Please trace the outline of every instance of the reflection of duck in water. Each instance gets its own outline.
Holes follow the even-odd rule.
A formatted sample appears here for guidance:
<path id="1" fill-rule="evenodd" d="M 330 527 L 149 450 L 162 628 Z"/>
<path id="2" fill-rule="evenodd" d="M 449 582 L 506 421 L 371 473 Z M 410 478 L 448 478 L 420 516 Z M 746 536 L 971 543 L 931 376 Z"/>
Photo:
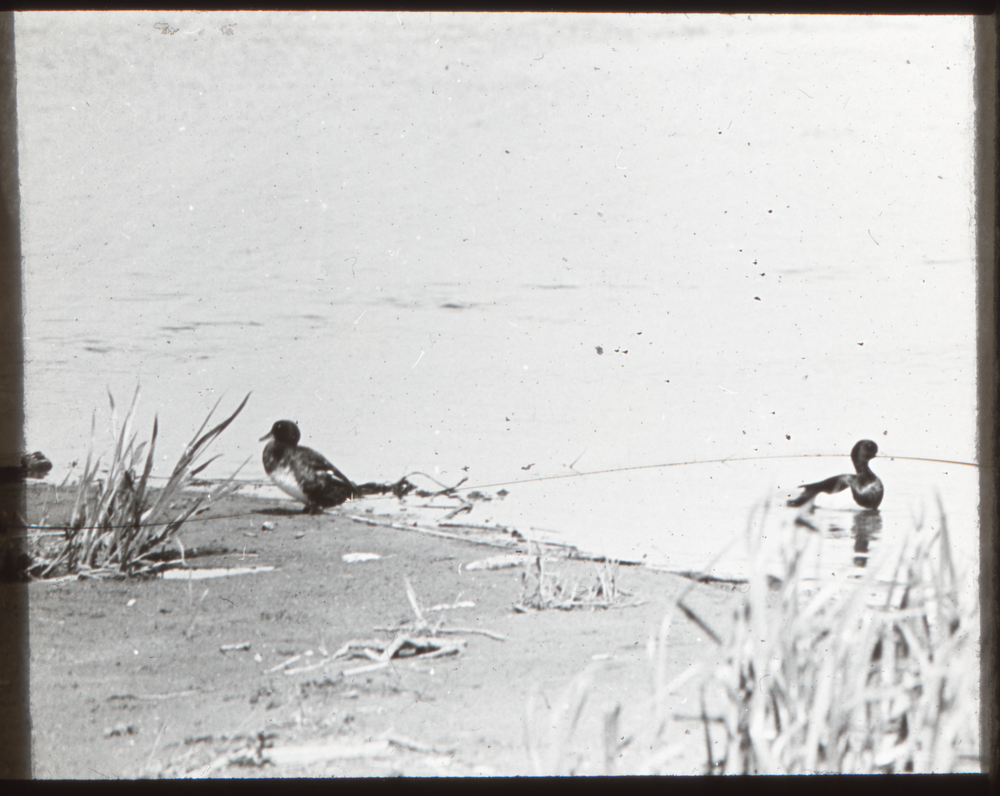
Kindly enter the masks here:
<path id="1" fill-rule="evenodd" d="M 287 493 L 305 504 L 304 512 L 319 513 L 324 508 L 337 506 L 358 495 L 357 487 L 340 471 L 321 454 L 305 446 L 299 446 L 300 432 L 294 421 L 282 420 L 274 423 L 270 432 L 260 439 L 269 441 L 263 452 L 263 462 L 265 470 L 273 482 Z"/>
<path id="2" fill-rule="evenodd" d="M 869 555 L 869 546 L 871 541 L 878 539 L 882 528 L 882 521 L 879 511 L 866 511 L 854 512 L 852 531 L 854 538 L 855 566 L 862 568 L 866 566 Z"/>
<path id="3" fill-rule="evenodd" d="M 869 461 L 876 456 L 879 446 L 872 440 L 861 440 L 852 449 L 851 458 L 857 473 L 834 476 L 815 483 L 800 485 L 803 491 L 798 497 L 788 501 L 788 506 L 797 507 L 814 500 L 819 493 L 835 494 L 850 487 L 855 501 L 859 506 L 868 509 L 878 509 L 884 495 L 884 487 L 882 482 L 872 471 L 869 466 Z"/>

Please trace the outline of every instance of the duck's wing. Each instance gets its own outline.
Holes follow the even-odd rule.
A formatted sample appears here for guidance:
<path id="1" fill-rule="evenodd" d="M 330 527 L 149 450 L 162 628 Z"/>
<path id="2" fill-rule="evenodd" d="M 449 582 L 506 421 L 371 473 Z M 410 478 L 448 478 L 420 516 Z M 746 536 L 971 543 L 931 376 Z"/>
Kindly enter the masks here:
<path id="1" fill-rule="evenodd" d="M 296 450 L 296 455 L 293 459 L 293 463 L 296 473 L 306 492 L 319 491 L 331 487 L 341 488 L 346 487 L 353 493 L 355 486 L 352 481 L 322 455 L 312 449 L 300 446 Z"/>
<path id="2" fill-rule="evenodd" d="M 799 507 L 814 499 L 819 493 L 835 494 L 852 486 L 855 476 L 851 474 L 844 474 L 828 478 L 822 481 L 809 484 L 799 485 L 803 492 L 798 497 L 788 501 L 787 505 L 793 507 Z"/>

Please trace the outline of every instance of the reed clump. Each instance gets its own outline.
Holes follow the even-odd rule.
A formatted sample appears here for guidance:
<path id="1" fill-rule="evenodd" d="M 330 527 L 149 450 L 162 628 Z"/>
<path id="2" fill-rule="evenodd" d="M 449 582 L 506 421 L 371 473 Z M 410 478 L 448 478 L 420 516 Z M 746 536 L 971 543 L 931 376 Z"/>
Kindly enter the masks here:
<path id="1" fill-rule="evenodd" d="M 183 559 L 183 548 L 176 533 L 190 517 L 205 510 L 204 505 L 228 495 L 238 487 L 233 480 L 243 465 L 228 479 L 210 492 L 200 493 L 181 503 L 180 495 L 217 456 L 197 465 L 207 449 L 241 412 L 249 398 L 249 393 L 232 415 L 205 433 L 205 429 L 218 404 L 213 408 L 178 460 L 167 483 L 155 491 L 149 485 L 158 428 L 155 418 L 150 441 L 138 443 L 132 429 L 139 392 L 138 388 L 119 431 L 114 399 L 109 393 L 115 444 L 104 478 L 98 478 L 101 460 L 93 462 L 93 435 L 84 470 L 76 487 L 75 504 L 64 537 L 57 546 L 34 550 L 27 573 L 30 577 L 44 579 L 62 576 L 118 577 L 150 573 L 161 565 L 153 559 L 169 542 L 175 542 Z"/>
<path id="2" fill-rule="evenodd" d="M 974 770 L 978 760 L 979 601 L 962 592 L 953 561 L 946 514 L 940 503 L 937 527 L 916 526 L 883 557 L 881 566 L 850 582 L 820 585 L 804 579 L 804 552 L 810 531 L 793 524 L 777 594 L 769 594 L 759 533 L 749 536 L 752 570 L 747 596 L 721 649 L 721 662 L 700 685 L 706 772 L 752 774 L 951 772 Z M 710 718 L 704 704 L 722 708 Z"/>
<path id="3" fill-rule="evenodd" d="M 651 698 L 646 705 L 617 702 L 599 708 L 602 679 L 591 666 L 566 687 L 566 707 L 547 723 L 555 732 L 534 732 L 534 704 L 528 703 L 526 748 L 538 774 L 573 773 L 689 774 L 695 765 L 705 774 L 944 773 L 979 771 L 979 604 L 974 592 L 963 588 L 953 560 L 946 514 L 939 501 L 939 522 L 927 528 L 921 522 L 872 560 L 861 576 L 831 583 L 806 577 L 807 551 L 817 532 L 788 522 L 779 579 L 766 571 L 761 535 L 767 508 L 754 512 L 747 533 L 751 563 L 749 581 L 728 630 L 714 629 L 685 604 L 683 593 L 648 646 L 651 669 Z M 716 646 L 705 650 L 704 661 L 671 679 L 671 629 L 677 621 L 694 621 Z M 603 724 L 604 767 L 592 751 L 602 740 L 591 738 L 588 755 L 574 752 L 573 735 L 581 726 L 599 727 Z M 682 715 L 671 711 L 681 697 L 695 709 Z M 584 723 L 584 706 L 589 700 L 601 714 Z"/>
<path id="4" fill-rule="evenodd" d="M 630 597 L 630 593 L 622 590 L 617 586 L 618 563 L 605 560 L 593 566 L 592 577 L 572 578 L 565 572 L 546 567 L 544 556 L 540 552 L 525 559 L 522 575 L 522 593 L 520 601 L 513 607 L 520 612 L 547 610 L 551 609 L 570 610 L 577 608 L 601 608 L 624 607 L 625 598 Z"/>

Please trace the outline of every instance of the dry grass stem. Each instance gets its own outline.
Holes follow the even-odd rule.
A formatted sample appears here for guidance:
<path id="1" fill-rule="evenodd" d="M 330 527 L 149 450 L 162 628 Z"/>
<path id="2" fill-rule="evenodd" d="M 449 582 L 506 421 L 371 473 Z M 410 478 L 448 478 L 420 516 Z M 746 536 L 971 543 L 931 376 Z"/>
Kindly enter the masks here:
<path id="1" fill-rule="evenodd" d="M 546 560 L 539 550 L 533 555 L 527 556 L 524 560 L 522 578 L 523 591 L 520 602 L 514 606 L 515 610 L 522 612 L 553 609 L 570 610 L 577 608 L 603 608 L 628 607 L 643 604 L 638 601 L 625 601 L 630 594 L 619 589 L 617 583 L 618 563 L 606 561 L 593 565 L 595 579 L 588 581 L 570 580 L 566 574 L 546 568 Z"/>

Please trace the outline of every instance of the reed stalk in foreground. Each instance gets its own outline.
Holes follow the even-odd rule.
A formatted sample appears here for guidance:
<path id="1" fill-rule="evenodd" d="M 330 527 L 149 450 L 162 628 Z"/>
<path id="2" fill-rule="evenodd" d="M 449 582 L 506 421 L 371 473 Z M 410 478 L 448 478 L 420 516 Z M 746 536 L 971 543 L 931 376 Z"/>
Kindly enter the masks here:
<path id="1" fill-rule="evenodd" d="M 668 614 L 649 646 L 653 683 L 650 705 L 619 704 L 604 714 L 604 771 L 595 769 L 593 750 L 601 742 L 591 739 L 588 755 L 576 752 L 571 742 L 588 694 L 596 698 L 601 678 L 588 669 L 567 686 L 566 705 L 551 726 L 565 729 L 539 737 L 533 703 L 528 707 L 526 742 L 537 773 L 691 773 L 693 737 L 703 751 L 701 770 L 706 773 L 749 774 L 964 772 L 979 771 L 978 689 L 979 598 L 962 590 L 952 559 L 946 515 L 940 503 L 937 527 L 916 526 L 880 556 L 881 566 L 866 568 L 863 577 L 836 584 L 812 582 L 804 576 L 806 548 L 817 533 L 789 523 L 779 587 L 771 589 L 760 542 L 766 507 L 748 525 L 751 570 L 749 585 L 729 631 L 716 633 L 678 599 L 678 615 Z M 668 682 L 671 626 L 682 616 L 697 623 L 719 645 L 705 650 L 705 660 Z M 670 700 L 684 694 L 700 714 L 700 728 L 685 737 L 684 727 L 670 719 Z M 621 715 L 631 720 L 618 729 Z"/>
<path id="2" fill-rule="evenodd" d="M 802 574 L 806 531 L 795 524 L 776 605 L 769 608 L 758 534 L 750 540 L 754 568 L 747 599 L 722 650 L 723 665 L 703 687 L 724 695 L 722 732 L 727 748 L 716 768 L 727 773 L 789 773 L 950 772 L 969 769 L 978 759 L 978 601 L 962 594 L 952 559 L 946 514 L 940 504 L 937 528 L 916 526 L 882 559 L 892 566 L 886 581 L 872 568 L 859 580 L 809 589 Z"/>
<path id="3" fill-rule="evenodd" d="M 136 444 L 136 435 L 131 432 L 139 392 L 138 387 L 119 433 L 114 398 L 109 394 L 116 441 L 105 479 L 97 479 L 100 459 L 92 465 L 93 435 L 84 470 L 76 489 L 76 498 L 71 521 L 64 543 L 51 555 L 36 555 L 28 569 L 28 574 L 39 579 L 64 574 L 84 574 L 92 576 L 126 576 L 152 571 L 150 555 L 171 541 L 177 542 L 183 557 L 183 549 L 175 535 L 185 521 L 201 510 L 204 503 L 222 498 L 235 490 L 234 479 L 243 465 L 211 493 L 202 493 L 183 508 L 174 509 L 172 503 L 217 456 L 195 467 L 197 461 L 211 444 L 241 412 L 249 398 L 249 393 L 231 416 L 208 431 L 202 434 L 218 404 L 212 409 L 178 460 L 165 486 L 154 493 L 147 485 L 153 463 L 158 424 L 156 418 L 141 474 L 137 474 L 147 442 Z"/>
<path id="4" fill-rule="evenodd" d="M 701 692 L 706 771 L 745 774 L 952 772 L 978 770 L 979 600 L 962 594 L 952 560 L 946 514 L 940 504 L 937 528 L 918 525 L 883 556 L 884 567 L 869 567 L 862 578 L 842 583 L 819 585 L 805 581 L 803 556 L 810 532 L 797 525 L 791 526 L 779 589 L 770 601 L 759 530 L 748 534 L 752 567 L 748 594 L 720 651 L 720 665 L 696 686 Z M 704 706 L 706 699 L 722 713 L 710 718 Z M 657 701 L 668 686 L 657 680 Z M 725 750 L 713 760 L 712 748 Z M 658 768 L 655 753 L 648 767 Z"/>

